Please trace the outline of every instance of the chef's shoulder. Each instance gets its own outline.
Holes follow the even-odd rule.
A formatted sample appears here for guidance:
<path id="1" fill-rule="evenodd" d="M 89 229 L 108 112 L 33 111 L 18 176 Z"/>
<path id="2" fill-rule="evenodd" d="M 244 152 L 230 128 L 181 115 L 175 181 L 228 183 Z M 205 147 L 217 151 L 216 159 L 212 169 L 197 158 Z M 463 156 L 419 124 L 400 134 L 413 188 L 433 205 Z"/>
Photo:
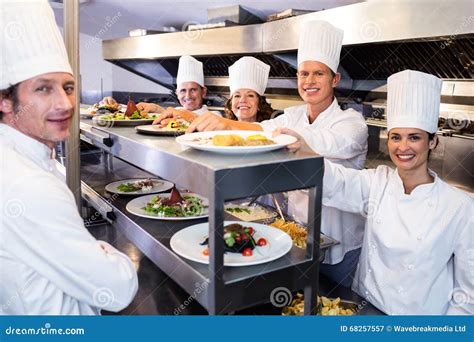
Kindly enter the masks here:
<path id="1" fill-rule="evenodd" d="M 453 186 L 440 179 L 438 183 L 439 191 L 439 195 L 443 202 L 443 207 L 450 207 L 454 210 L 464 212 L 466 216 L 471 216 L 474 211 L 474 195 L 467 193 L 467 192 Z"/>
<path id="2" fill-rule="evenodd" d="M 336 110 L 337 112 L 335 116 L 336 120 L 336 122 L 349 122 L 362 125 L 363 126 L 367 127 L 366 121 L 361 113 L 352 108 L 342 109 L 338 106 Z"/>
<path id="3" fill-rule="evenodd" d="M 305 104 L 301 104 L 303 105 L 299 105 L 288 107 L 284 109 L 284 113 L 281 115 L 292 115 L 297 114 L 302 115 L 306 115 L 307 111 L 307 105 Z"/>

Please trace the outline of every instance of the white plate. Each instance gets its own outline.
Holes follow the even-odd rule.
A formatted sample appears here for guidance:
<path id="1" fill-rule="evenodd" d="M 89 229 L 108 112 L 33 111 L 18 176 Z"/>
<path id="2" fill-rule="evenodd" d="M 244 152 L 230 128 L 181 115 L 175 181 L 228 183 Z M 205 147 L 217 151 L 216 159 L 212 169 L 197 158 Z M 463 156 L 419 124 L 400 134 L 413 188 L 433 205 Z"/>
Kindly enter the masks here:
<path id="1" fill-rule="evenodd" d="M 230 131 L 215 131 L 191 133 L 176 138 L 177 143 L 200 150 L 226 154 L 234 154 L 257 153 L 265 152 L 280 149 L 288 145 L 297 141 L 296 137 L 282 134 L 274 138 L 270 132 L 256 131 Z M 276 144 L 271 145 L 253 146 L 214 146 L 211 140 L 214 135 L 229 135 L 231 134 L 238 135 L 245 138 L 251 135 L 262 135 L 276 142 Z"/>
<path id="2" fill-rule="evenodd" d="M 157 125 L 142 125 L 140 126 L 135 127 L 135 128 L 139 133 L 151 135 L 166 136 L 177 136 L 181 135 L 185 133 L 185 131 L 183 130 L 170 129 L 165 127 L 160 127 Z"/>
<path id="3" fill-rule="evenodd" d="M 145 178 L 137 178 L 133 179 L 126 179 L 110 183 L 106 185 L 105 190 L 109 192 L 118 194 L 123 195 L 140 195 L 156 193 L 166 191 L 172 188 L 174 184 L 165 180 L 157 179 L 152 178 L 154 186 L 149 190 L 142 190 L 130 192 L 125 192 L 118 190 L 118 185 L 129 183 L 133 183 L 138 181 L 145 180 Z"/>
<path id="4" fill-rule="evenodd" d="M 159 114 L 155 113 L 149 113 L 149 115 L 155 115 L 155 118 L 148 119 L 144 119 L 122 120 L 114 120 L 104 119 L 104 117 L 108 116 L 107 114 L 94 116 L 92 119 L 96 125 L 101 126 L 105 126 L 109 127 L 116 126 L 134 126 L 147 124 L 151 124 L 154 120 Z"/>
<path id="5" fill-rule="evenodd" d="M 288 253 L 292 247 L 292 241 L 289 235 L 282 231 L 262 224 L 237 221 L 225 221 L 224 225 L 235 223 L 245 226 L 249 226 L 255 229 L 254 238 L 256 242 L 260 238 L 265 238 L 267 241 L 267 245 L 262 247 L 258 246 L 254 249 L 252 256 L 244 256 L 240 253 L 225 252 L 224 257 L 224 266 L 247 266 L 265 263 L 272 261 L 281 257 Z M 201 223 L 183 229 L 174 234 L 170 240 L 170 244 L 173 251 L 184 258 L 200 263 L 209 264 L 209 256 L 203 255 L 203 250 L 208 246 L 200 244 L 208 237 L 209 229 L 209 223 Z"/>
<path id="6" fill-rule="evenodd" d="M 143 209 L 153 196 L 158 196 L 168 198 L 170 197 L 170 193 L 165 193 L 163 194 L 142 196 L 134 199 L 127 203 L 126 210 L 131 213 L 138 216 L 152 219 L 165 220 L 185 220 L 198 219 L 208 217 L 208 208 L 204 209 L 203 215 L 198 216 L 176 217 L 164 217 L 151 214 L 147 212 Z M 203 205 L 208 206 L 209 204 L 207 199 L 197 194 L 193 193 L 186 193 L 182 192 L 180 196 L 195 196 L 203 200 Z"/>

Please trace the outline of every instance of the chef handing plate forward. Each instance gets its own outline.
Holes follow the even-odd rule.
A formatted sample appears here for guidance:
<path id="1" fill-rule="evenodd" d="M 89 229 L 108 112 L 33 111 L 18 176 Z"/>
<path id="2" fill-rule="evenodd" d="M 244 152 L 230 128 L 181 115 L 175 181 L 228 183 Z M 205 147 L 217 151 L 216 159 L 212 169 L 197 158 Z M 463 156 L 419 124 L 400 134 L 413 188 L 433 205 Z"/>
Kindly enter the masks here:
<path id="1" fill-rule="evenodd" d="M 438 143 L 436 134 L 438 122 L 442 81 L 435 76 L 415 71 L 407 70 L 388 77 L 388 100 L 387 109 L 388 151 L 396 169 L 383 166 L 367 170 L 352 170 L 325 160 L 323 204 L 352 212 L 364 212 L 367 217 L 364 240 L 353 289 L 383 311 L 393 315 L 413 315 L 474 314 L 474 202 L 472 196 L 447 184 L 428 168 L 429 155 Z M 303 137 L 288 129 L 282 129 L 281 132 L 299 137 L 299 141 L 289 148 L 293 150 L 310 148 Z"/>
<path id="2" fill-rule="evenodd" d="M 0 156 L 1 163 L 0 184 L 0 208 L 0 314 L 13 315 L 98 315 L 101 309 L 119 311 L 127 307 L 134 297 L 138 287 L 137 275 L 133 264 L 129 258 L 105 242 L 96 240 L 86 229 L 77 209 L 74 198 L 56 167 L 54 156 L 54 146 L 68 137 L 75 104 L 74 89 L 75 83 L 62 38 L 55 21 L 54 15 L 46 0 L 28 1 L 2 0 L 0 16 L 0 48 L 2 56 L 0 67 Z M 8 35 L 8 26 L 23 28 L 14 37 Z"/>
<path id="3" fill-rule="evenodd" d="M 241 58 L 228 68 L 229 78 L 230 97 L 225 104 L 225 117 L 230 120 L 244 122 L 259 122 L 270 119 L 274 111 L 270 104 L 266 101 L 264 95 L 268 80 L 270 70 L 270 66 L 259 60 L 253 57 L 246 56 Z M 184 119 L 191 122 L 197 119 L 199 115 L 188 111 L 168 109 L 155 120 L 153 124 L 159 124 L 165 126 L 171 118 Z M 202 115 L 208 117 L 214 117 L 213 112 Z"/>

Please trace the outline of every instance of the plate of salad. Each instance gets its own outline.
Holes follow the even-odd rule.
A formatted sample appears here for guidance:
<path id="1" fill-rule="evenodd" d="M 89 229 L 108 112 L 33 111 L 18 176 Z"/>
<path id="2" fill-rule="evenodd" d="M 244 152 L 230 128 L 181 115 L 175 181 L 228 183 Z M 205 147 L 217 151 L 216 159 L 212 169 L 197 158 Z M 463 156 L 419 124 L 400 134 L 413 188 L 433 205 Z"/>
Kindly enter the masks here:
<path id="1" fill-rule="evenodd" d="M 125 112 L 117 111 L 102 115 L 97 115 L 93 117 L 93 121 L 96 125 L 101 126 L 133 126 L 147 124 L 151 124 L 159 115 L 159 113 L 150 113 L 143 111 L 139 110 L 133 100 L 129 100 Z"/>
<path id="2" fill-rule="evenodd" d="M 140 195 L 156 193 L 163 192 L 169 190 L 173 188 L 174 184 L 170 182 L 164 180 L 152 178 L 136 178 L 132 179 L 126 179 L 118 181 L 113 182 L 106 185 L 105 190 L 109 192 L 114 193 L 121 195 Z"/>
<path id="3" fill-rule="evenodd" d="M 292 247 L 292 241 L 289 235 L 283 232 L 263 224 L 238 221 L 224 221 L 223 239 L 225 243 L 224 256 L 224 266 L 247 266 L 265 263 L 275 260 L 282 257 L 290 251 Z M 208 245 L 209 223 L 205 222 L 182 229 L 173 235 L 170 241 L 170 245 L 173 251 L 184 258 L 200 263 L 209 264 L 209 252 Z"/>
<path id="4" fill-rule="evenodd" d="M 200 195 L 193 193 L 185 193 L 181 194 L 174 186 L 170 193 L 142 196 L 134 199 L 126 204 L 126 210 L 131 213 L 138 216 L 148 218 L 162 220 L 187 220 L 204 218 L 208 216 L 208 200 Z"/>

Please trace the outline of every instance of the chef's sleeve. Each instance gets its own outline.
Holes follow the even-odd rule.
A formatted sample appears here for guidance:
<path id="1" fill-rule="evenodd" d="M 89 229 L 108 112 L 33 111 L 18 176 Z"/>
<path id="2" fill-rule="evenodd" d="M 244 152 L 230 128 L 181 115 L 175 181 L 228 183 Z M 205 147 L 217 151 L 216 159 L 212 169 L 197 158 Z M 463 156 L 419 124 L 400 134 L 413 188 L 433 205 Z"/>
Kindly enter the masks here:
<path id="1" fill-rule="evenodd" d="M 133 299 L 138 288 L 138 283 L 136 271 L 130 259 L 111 246 L 98 241 L 85 229 L 83 220 L 79 214 L 72 194 L 64 183 L 60 182 L 52 175 L 39 174 L 34 183 L 30 182 L 24 183 L 20 181 L 15 186 L 15 194 L 9 196 L 15 198 L 21 205 L 22 211 L 4 231 L 6 236 L 1 237 L 7 241 L 6 248 L 20 260 L 34 269 L 41 275 L 49 280 L 65 293 L 92 306 L 111 311 L 118 311 L 126 307 Z"/>
<path id="2" fill-rule="evenodd" d="M 344 211 L 362 214 L 366 214 L 367 206 L 368 201 L 370 192 L 370 188 L 374 178 L 375 170 L 373 169 L 357 170 L 345 167 L 341 165 L 333 163 L 325 159 L 325 168 L 323 180 L 323 199 L 322 203 L 327 206 L 336 208 Z"/>
<path id="3" fill-rule="evenodd" d="M 452 315 L 474 315 L 474 221 L 473 217 L 474 207 L 472 197 L 467 200 L 469 201 L 458 214 L 461 218 L 459 225 L 460 227 L 460 232 L 457 236 L 454 248 L 454 287 L 447 314 Z"/>
<path id="4" fill-rule="evenodd" d="M 342 120 L 334 124 L 329 128 L 323 128 L 310 126 L 306 127 L 291 127 L 304 138 L 309 147 L 317 153 L 327 158 L 348 159 L 355 157 L 367 151 L 368 128 L 364 121 L 355 118 L 351 119 Z"/>

